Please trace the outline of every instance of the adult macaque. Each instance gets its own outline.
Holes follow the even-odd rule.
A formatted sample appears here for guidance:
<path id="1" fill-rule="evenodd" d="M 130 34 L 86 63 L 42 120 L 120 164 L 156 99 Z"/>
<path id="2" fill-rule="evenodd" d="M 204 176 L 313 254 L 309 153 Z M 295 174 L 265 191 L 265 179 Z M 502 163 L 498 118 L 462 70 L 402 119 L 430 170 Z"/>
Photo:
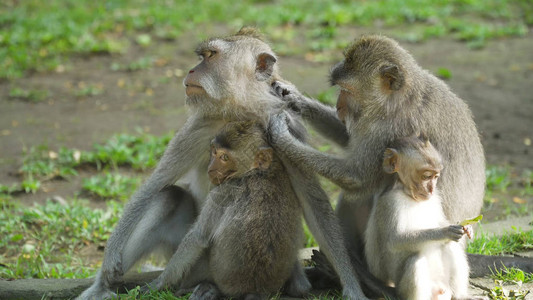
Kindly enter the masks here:
<path id="1" fill-rule="evenodd" d="M 161 160 L 153 173 L 132 197 L 114 231 L 108 241 L 102 266 L 93 285 L 81 295 L 80 299 L 99 299 L 112 296 L 111 284 L 115 282 L 139 260 L 156 248 L 164 248 L 170 254 L 174 253 L 183 238 L 188 231 L 212 186 L 206 172 L 209 162 L 210 142 L 223 125 L 230 121 L 237 121 L 250 118 L 266 123 L 270 114 L 284 105 L 282 101 L 271 93 L 271 82 L 280 79 L 275 55 L 267 43 L 262 41 L 257 31 L 245 27 L 235 35 L 222 38 L 214 38 L 201 43 L 196 50 L 201 59 L 200 63 L 190 70 L 184 81 L 189 106 L 192 114 L 183 127 L 170 142 Z M 284 162 L 285 169 L 291 178 L 291 183 L 303 209 L 305 219 L 321 247 L 325 250 L 344 286 L 344 295 L 352 300 L 364 298 L 342 240 L 341 230 L 325 194 L 314 175 L 307 174 Z M 295 121 L 290 126 L 290 131 L 302 137 L 305 131 L 299 122 Z M 188 189 L 176 187 L 176 182 Z"/>
<path id="2" fill-rule="evenodd" d="M 442 299 L 473 299 L 468 297 L 469 275 L 469 268 L 464 248 L 460 243 L 464 243 L 464 236 L 472 233 L 472 226 L 451 225 L 445 218 L 436 184 L 442 168 L 441 157 L 429 141 L 414 137 L 400 139 L 392 143 L 392 147 L 385 150 L 383 164 L 383 170 L 388 174 L 393 174 L 393 183 L 381 196 L 376 196 L 365 234 L 365 255 L 370 271 L 380 279 L 396 287 L 399 295 L 403 299 L 415 300 Z"/>
<path id="3" fill-rule="evenodd" d="M 273 89 L 320 132 L 346 149 L 344 157 L 335 157 L 318 151 L 294 139 L 288 132 L 284 116 L 273 117 L 271 122 L 272 138 L 271 144 L 280 156 L 284 156 L 295 165 L 309 172 L 315 172 L 331 180 L 344 189 L 337 206 L 337 214 L 350 248 L 362 258 L 362 242 L 373 197 L 382 193 L 388 184 L 381 167 L 381 155 L 389 143 L 399 138 L 424 131 L 441 156 L 445 166 L 438 184 L 445 216 L 449 222 L 456 223 L 479 214 L 482 206 L 485 184 L 485 162 L 483 150 L 471 112 L 467 105 L 449 89 L 446 84 L 419 66 L 411 55 L 393 40 L 382 36 L 366 36 L 357 40 L 344 51 L 345 58 L 331 70 L 331 83 L 340 87 L 336 109 L 304 97 L 292 86 L 277 82 Z M 503 263 L 509 266 L 516 266 L 528 271 L 533 271 L 532 259 L 523 259 L 469 255 L 472 275 L 479 276 L 489 273 L 489 267 L 499 266 Z"/>
<path id="4" fill-rule="evenodd" d="M 204 270 L 195 269 L 197 282 L 188 282 L 189 285 L 201 284 L 192 294 L 191 299 L 217 299 L 221 297 L 244 297 L 248 299 L 262 299 L 279 292 L 288 280 L 287 292 L 290 296 L 299 297 L 307 294 L 311 286 L 305 275 L 302 267 L 297 260 L 297 253 L 303 241 L 302 219 L 302 211 L 284 167 L 264 138 L 265 133 L 259 124 L 252 122 L 235 122 L 226 124 L 212 142 L 211 159 L 208 170 L 209 178 L 217 187 L 211 190 L 196 222 L 184 238 L 165 270 L 151 285 L 157 289 L 179 285 L 185 282 L 190 269 L 202 259 L 208 259 Z M 199 278 L 199 271 L 204 271 L 204 278 Z M 186 289 L 191 286 L 180 286 Z"/>

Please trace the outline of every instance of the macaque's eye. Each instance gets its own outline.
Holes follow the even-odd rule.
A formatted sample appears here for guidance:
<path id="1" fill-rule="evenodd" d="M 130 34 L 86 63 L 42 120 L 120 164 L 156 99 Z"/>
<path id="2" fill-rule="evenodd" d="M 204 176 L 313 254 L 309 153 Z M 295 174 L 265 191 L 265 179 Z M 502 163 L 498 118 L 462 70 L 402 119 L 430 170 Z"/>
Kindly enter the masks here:
<path id="1" fill-rule="evenodd" d="M 433 178 L 434 174 L 431 172 L 424 172 L 422 175 L 422 180 L 429 180 Z"/>
<path id="2" fill-rule="evenodd" d="M 228 155 L 226 154 L 224 154 L 220 157 L 222 161 L 227 162 L 229 159 Z"/>
<path id="3" fill-rule="evenodd" d="M 216 53 L 217 55 L 217 51 L 213 50 L 206 50 L 202 52 L 200 56 L 202 60 L 203 59 L 209 58 L 213 57 Z"/>

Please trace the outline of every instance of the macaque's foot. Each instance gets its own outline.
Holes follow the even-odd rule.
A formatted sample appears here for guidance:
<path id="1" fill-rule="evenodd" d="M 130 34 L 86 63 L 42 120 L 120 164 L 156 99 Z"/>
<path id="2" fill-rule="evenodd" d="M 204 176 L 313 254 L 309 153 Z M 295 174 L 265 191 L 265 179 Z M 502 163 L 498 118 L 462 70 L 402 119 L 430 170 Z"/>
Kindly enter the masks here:
<path id="1" fill-rule="evenodd" d="M 151 282 L 141 287 L 141 292 L 144 293 L 148 293 L 148 292 L 161 290 L 163 287 L 162 281 L 160 277 L 161 276 L 159 276 Z"/>
<path id="2" fill-rule="evenodd" d="M 207 282 L 203 282 L 205 283 L 200 283 L 194 290 L 189 299 L 190 300 L 213 300 L 220 299 L 222 295 L 221 294 L 221 293 L 215 284 Z"/>
<path id="3" fill-rule="evenodd" d="M 108 299 L 115 298 L 117 295 L 113 292 L 103 285 L 99 284 L 93 284 L 93 285 L 76 298 L 76 300 L 95 300 Z"/>

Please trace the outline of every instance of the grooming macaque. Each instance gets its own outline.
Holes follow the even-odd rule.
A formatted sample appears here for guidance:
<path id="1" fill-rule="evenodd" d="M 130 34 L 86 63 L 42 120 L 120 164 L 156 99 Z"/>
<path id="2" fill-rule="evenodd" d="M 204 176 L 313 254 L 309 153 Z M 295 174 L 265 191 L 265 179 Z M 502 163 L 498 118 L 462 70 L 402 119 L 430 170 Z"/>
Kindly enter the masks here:
<path id="1" fill-rule="evenodd" d="M 441 157 L 429 141 L 414 137 L 397 139 L 384 153 L 383 170 L 388 174 L 392 174 L 392 185 L 381 195 L 377 195 L 370 216 L 365 235 L 365 254 L 370 271 L 380 279 L 395 286 L 401 299 L 417 300 L 440 299 L 468 299 L 469 269 L 465 252 L 459 241 L 472 232 L 472 226 L 452 225 L 445 219 L 437 187 L 437 180 L 442 169 Z"/>
<path id="2" fill-rule="evenodd" d="M 164 249 L 170 256 L 174 253 L 196 217 L 212 187 L 206 171 L 210 160 L 210 143 L 214 136 L 227 122 L 251 119 L 266 124 L 270 114 L 286 105 L 271 92 L 271 83 L 280 79 L 276 57 L 269 45 L 262 40 L 258 32 L 249 28 L 243 28 L 237 34 L 222 38 L 212 38 L 200 44 L 195 51 L 201 59 L 198 65 L 191 69 L 184 80 L 188 105 L 192 112 L 186 123 L 170 142 L 163 156 L 153 173 L 132 197 L 126 206 L 122 217 L 108 240 L 103 263 L 93 285 L 81 295 L 79 299 L 100 299 L 112 296 L 111 285 L 143 257 L 156 249 Z M 344 286 L 344 296 L 351 299 L 362 299 L 363 295 L 343 243 L 340 227 L 325 193 L 320 187 L 315 175 L 303 172 L 284 160 L 285 171 L 290 177 L 292 187 L 299 200 L 307 223 L 318 242 L 330 259 Z M 305 135 L 305 130 L 298 119 L 289 125 L 291 133 L 301 138 Z M 181 259 L 175 255 L 169 263 L 168 268 Z"/>
<path id="3" fill-rule="evenodd" d="M 164 287 L 179 286 L 187 276 L 190 268 L 206 255 L 208 261 L 204 276 L 189 284 L 203 284 L 192 293 L 191 299 L 216 299 L 222 296 L 254 298 L 260 299 L 279 292 L 293 274 L 298 278 L 305 278 L 304 272 L 297 259 L 297 252 L 303 241 L 302 221 L 302 211 L 284 167 L 264 138 L 264 130 L 255 122 L 234 122 L 226 125 L 213 141 L 211 147 L 211 159 L 208 170 L 209 178 L 217 187 L 211 190 L 196 222 L 184 238 L 171 262 L 151 287 L 159 289 Z M 307 293 L 310 288 L 310 282 L 299 282 L 300 286 L 290 286 L 294 283 L 299 283 L 297 279 L 288 282 L 290 296 L 301 296 Z"/>
<path id="4" fill-rule="evenodd" d="M 399 138 L 423 132 L 441 155 L 443 163 L 446 167 L 442 172 L 438 186 L 445 218 L 453 224 L 479 214 L 482 205 L 485 185 L 485 159 L 479 136 L 469 108 L 445 83 L 419 66 L 411 55 L 393 40 L 382 36 L 371 35 L 360 38 L 347 48 L 344 53 L 345 58 L 332 69 L 330 79 L 332 84 L 339 86 L 340 92 L 336 108 L 329 107 L 302 95 L 292 86 L 278 82 L 273 85 L 279 96 L 286 101 L 321 133 L 336 142 L 345 149 L 345 156 L 337 157 L 318 151 L 294 139 L 287 129 L 286 116 L 280 115 L 271 119 L 271 144 L 280 157 L 285 157 L 295 165 L 308 172 L 315 172 L 331 180 L 344 189 L 336 210 L 351 254 L 362 256 L 364 235 L 373 197 L 382 193 L 389 185 L 387 178 L 383 173 L 381 154 L 391 142 Z M 490 271 L 487 266 L 501 265 L 506 258 L 501 257 L 469 256 L 473 275 L 483 275 Z M 531 270 L 525 261 L 524 270 Z"/>

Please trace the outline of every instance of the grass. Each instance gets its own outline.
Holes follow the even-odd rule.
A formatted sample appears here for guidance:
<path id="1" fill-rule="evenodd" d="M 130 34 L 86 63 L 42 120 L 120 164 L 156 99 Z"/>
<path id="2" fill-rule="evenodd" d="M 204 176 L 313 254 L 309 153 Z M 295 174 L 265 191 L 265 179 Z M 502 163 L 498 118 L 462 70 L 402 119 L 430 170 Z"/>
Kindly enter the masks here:
<path id="1" fill-rule="evenodd" d="M 489 299 L 494 300 L 525 300 L 527 295 L 532 291 L 526 290 L 522 290 L 520 286 L 517 290 L 511 290 L 503 286 L 503 282 L 498 280 L 496 282 L 497 285 L 494 288 L 490 290 L 488 295 Z"/>
<path id="2" fill-rule="evenodd" d="M 116 173 L 110 173 L 106 172 L 102 175 L 98 175 L 83 179 L 83 189 L 103 199 L 113 199 L 126 200 L 133 194 L 140 182 L 140 178 L 133 178 Z"/>
<path id="3" fill-rule="evenodd" d="M 533 282 L 533 273 L 527 273 L 519 269 L 515 268 L 510 268 L 504 267 L 504 270 L 494 270 L 492 274 L 491 278 L 501 281 L 504 283 L 528 283 Z"/>
<path id="4" fill-rule="evenodd" d="M 88 85 L 81 81 L 78 85 L 78 89 L 74 91 L 74 95 L 77 97 L 88 97 L 97 96 L 103 93 L 104 92 L 103 85 L 101 84 L 90 84 Z"/>
<path id="5" fill-rule="evenodd" d="M 24 89 L 16 87 L 11 89 L 9 93 L 9 97 L 12 99 L 18 99 L 36 103 L 38 102 L 42 102 L 44 100 L 49 96 L 49 92 L 47 90 L 29 89 Z"/>
<path id="6" fill-rule="evenodd" d="M 151 300 L 161 299 L 166 300 L 173 300 L 177 299 L 179 300 L 183 299 L 184 300 L 189 298 L 188 296 L 180 297 L 174 296 L 173 292 L 169 291 L 161 291 L 145 293 L 141 292 L 140 287 L 135 288 L 130 290 L 125 294 L 119 294 L 115 299 L 119 299 L 124 300 L 128 299 Z"/>
<path id="7" fill-rule="evenodd" d="M 487 190 L 492 192 L 497 191 L 501 192 L 505 192 L 511 183 L 510 172 L 509 167 L 503 166 L 493 166 L 489 165 L 486 169 L 486 182 Z"/>
<path id="8" fill-rule="evenodd" d="M 522 195 L 533 195 L 533 172 L 531 171 L 525 171 L 522 176 L 521 182 L 523 189 Z"/>
<path id="9" fill-rule="evenodd" d="M 122 210 L 122 206 L 114 202 L 108 202 L 106 211 L 88 208 L 81 200 L 74 199 L 70 204 L 63 205 L 48 201 L 43 205 L 36 205 L 32 207 L 25 207 L 16 205 L 10 201 L 3 200 L 0 215 L 0 227 L 3 233 L 0 237 L 0 278 L 84 278 L 95 275 L 95 266 L 91 267 L 79 257 L 79 251 L 89 244 L 103 244 L 108 238 Z"/>
<path id="10" fill-rule="evenodd" d="M 428 0 L 340 1 L 304 1 L 292 0 L 277 2 L 250 0 L 236 2 L 214 0 L 182 1 L 178 0 L 160 1 L 137 0 L 89 1 L 52 0 L 44 2 L 37 0 L 20 1 L 8 0 L 0 3 L 0 78 L 15 79 L 33 71 L 46 71 L 58 69 L 73 55 L 89 55 L 97 53 L 125 53 L 133 43 L 143 47 L 154 47 L 156 40 L 176 40 L 186 31 L 196 31 L 201 37 L 210 24 L 225 24 L 235 29 L 243 25 L 256 25 L 272 36 L 276 47 L 280 53 L 308 52 L 311 60 L 328 60 L 327 51 L 344 47 L 350 40 L 340 36 L 340 28 L 366 27 L 396 29 L 398 37 L 418 41 L 436 37 L 447 36 L 467 42 L 470 47 L 481 47 L 490 39 L 512 36 L 524 36 L 533 22 L 533 6 L 526 0 L 452 0 L 432 1 Z M 294 37 L 303 37 L 304 43 Z"/>
<path id="11" fill-rule="evenodd" d="M 490 236 L 484 233 L 478 236 L 468 244 L 467 252 L 475 254 L 492 255 L 510 254 L 522 251 L 529 251 L 533 249 L 533 230 L 525 231 L 514 229 L 514 231 L 501 236 Z"/>
<path id="12" fill-rule="evenodd" d="M 34 192 L 39 189 L 40 182 L 57 178 L 67 179 L 72 176 L 77 176 L 79 168 L 87 165 L 92 166 L 99 170 L 110 168 L 116 169 L 120 166 L 127 166 L 142 171 L 154 167 L 162 155 L 167 144 L 170 140 L 171 133 L 160 137 L 140 132 L 138 135 L 117 134 L 103 144 L 95 144 L 92 151 L 83 151 L 62 147 L 57 151 L 52 150 L 46 145 L 42 145 L 25 150 L 22 166 L 20 170 L 23 176 L 22 186 L 1 187 L 0 192 L 11 193 L 21 190 L 28 192 Z M 87 190 L 92 191 L 98 190 L 94 184 L 113 184 L 126 185 L 125 189 L 120 188 L 114 192 L 116 194 L 136 186 L 132 181 L 115 175 L 115 178 L 105 180 L 99 179 L 91 179 L 86 182 Z M 105 193 L 99 196 L 109 197 Z"/>

